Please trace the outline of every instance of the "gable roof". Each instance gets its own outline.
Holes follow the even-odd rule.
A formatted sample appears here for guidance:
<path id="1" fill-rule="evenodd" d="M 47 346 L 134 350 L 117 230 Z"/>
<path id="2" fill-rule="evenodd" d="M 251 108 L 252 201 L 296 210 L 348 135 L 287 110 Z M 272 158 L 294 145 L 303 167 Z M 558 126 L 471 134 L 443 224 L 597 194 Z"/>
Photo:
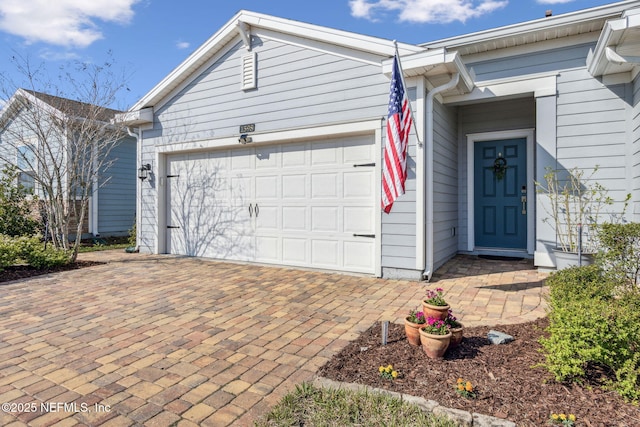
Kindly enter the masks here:
<path id="1" fill-rule="evenodd" d="M 445 48 L 458 51 L 462 55 L 468 55 L 551 40 L 577 35 L 593 33 L 596 39 L 608 20 L 618 18 L 627 10 L 640 7 L 640 0 L 627 0 L 592 8 L 505 26 L 420 44 L 420 46 L 428 49 Z"/>
<path id="2" fill-rule="evenodd" d="M 73 118 L 98 120 L 104 122 L 110 122 L 117 114 L 121 114 L 121 111 L 97 106 L 32 90 L 19 88 L 14 94 L 8 102 L 4 105 L 0 111 L 0 124 L 17 108 L 21 107 L 27 103 L 34 104 L 46 109 L 52 114 L 66 115 Z M 91 110 L 91 118 L 87 113 Z"/>
<path id="3" fill-rule="evenodd" d="M 315 25 L 248 11 L 241 10 L 220 29 L 133 106 L 128 110 L 132 112 L 154 106 L 189 78 L 231 41 L 241 37 L 246 46 L 250 38 L 251 29 L 269 30 L 280 34 L 316 41 L 324 42 L 340 48 L 388 57 L 394 56 L 395 46 L 393 41 L 335 29 Z M 410 44 L 398 43 L 398 50 L 401 55 L 422 52 L 425 48 Z"/>

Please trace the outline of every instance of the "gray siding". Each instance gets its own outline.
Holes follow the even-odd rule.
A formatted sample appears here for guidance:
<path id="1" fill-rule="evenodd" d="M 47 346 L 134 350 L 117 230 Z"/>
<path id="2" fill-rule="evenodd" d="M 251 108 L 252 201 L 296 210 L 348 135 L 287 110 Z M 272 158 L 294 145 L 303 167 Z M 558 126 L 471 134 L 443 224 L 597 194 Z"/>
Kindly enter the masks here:
<path id="1" fill-rule="evenodd" d="M 157 112 L 155 131 L 146 132 L 147 138 L 157 138 L 156 143 L 169 143 L 237 135 L 239 124 L 255 123 L 257 132 L 271 131 L 382 116 L 386 110 L 388 79 L 380 73 L 379 67 L 300 47 L 269 40 L 254 41 L 258 67 L 257 90 L 242 91 L 240 82 L 241 58 L 247 52 L 240 43 L 232 46 L 228 52 L 180 92 Z"/>
<path id="2" fill-rule="evenodd" d="M 457 109 L 450 107 L 446 107 L 435 100 L 434 105 L 434 208 L 434 270 L 456 254 L 458 249 L 456 236 L 457 232 L 459 211 L 458 206 L 458 172 L 457 163 L 458 155 L 457 132 Z"/>
<path id="3" fill-rule="evenodd" d="M 625 84 L 605 86 L 598 80 L 593 78 L 585 69 L 562 72 L 558 78 L 557 119 L 557 167 L 561 169 L 581 168 L 586 170 L 586 174 L 595 167 L 600 167 L 594 178 L 607 189 L 614 200 L 622 200 L 630 190 L 627 184 L 627 154 L 629 137 L 627 126 L 629 117 L 627 113 L 627 92 L 631 85 Z"/>
<path id="4" fill-rule="evenodd" d="M 153 129 L 143 131 L 142 162 L 151 164 L 156 171 L 156 147 L 161 145 L 237 136 L 239 124 L 255 123 L 257 133 L 383 117 L 387 111 L 389 79 L 380 72 L 380 65 L 372 65 L 338 56 L 280 42 L 253 37 L 253 51 L 257 53 L 257 89 L 245 91 L 241 90 L 241 58 L 246 52 L 239 40 L 229 44 L 222 56 L 157 110 Z M 159 195 L 158 177 L 153 176 L 143 184 L 141 224 L 141 251 L 155 251 L 158 225 L 157 199 Z M 411 233 L 415 232 L 415 207 L 402 214 L 398 207 L 397 212 L 402 218 L 399 224 L 414 223 Z M 415 192 L 415 183 L 410 182 L 407 187 Z M 415 199 L 415 195 L 409 195 L 408 200 Z M 385 230 L 391 232 L 395 225 Z"/>
<path id="5" fill-rule="evenodd" d="M 475 71 L 477 81 L 481 81 L 513 77 L 568 69 L 580 67 L 584 67 L 585 63 L 585 59 L 589 50 L 595 46 L 595 42 L 581 45 L 545 50 L 540 52 L 510 56 L 502 58 L 472 63 L 468 63 L 467 66 Z"/>
<path id="6" fill-rule="evenodd" d="M 460 210 L 458 241 L 458 247 L 465 252 L 468 246 L 468 226 L 467 181 L 468 177 L 467 164 L 467 134 L 502 131 L 510 130 L 536 128 L 535 100 L 531 98 L 518 99 L 471 105 L 459 107 L 459 118 L 461 131 L 458 141 L 460 151 L 458 169 L 458 183 L 460 190 L 458 196 L 458 202 Z"/>
<path id="7" fill-rule="evenodd" d="M 412 131 L 409 142 L 407 165 L 407 179 L 405 183 L 405 194 L 395 201 L 389 214 L 382 213 L 382 259 L 381 264 L 383 268 L 390 268 L 404 270 L 416 270 L 416 160 L 417 150 L 414 130 Z M 415 112 L 416 88 L 409 88 L 407 92 Z M 383 152 L 386 139 L 386 133 L 383 137 Z"/>
<path id="8" fill-rule="evenodd" d="M 112 165 L 103 175 L 102 182 L 107 182 L 99 188 L 98 201 L 99 209 L 98 216 L 98 233 L 103 236 L 118 236 L 127 235 L 134 223 L 135 217 L 135 200 L 137 175 L 136 164 L 136 141 L 132 138 L 125 138 L 111 150 L 110 157 L 113 161 Z"/>

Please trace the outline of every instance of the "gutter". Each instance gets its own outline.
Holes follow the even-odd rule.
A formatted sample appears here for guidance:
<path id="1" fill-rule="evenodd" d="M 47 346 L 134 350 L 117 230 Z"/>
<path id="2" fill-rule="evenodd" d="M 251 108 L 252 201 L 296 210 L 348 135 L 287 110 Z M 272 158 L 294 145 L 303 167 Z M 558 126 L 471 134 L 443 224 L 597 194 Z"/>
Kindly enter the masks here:
<path id="1" fill-rule="evenodd" d="M 455 72 L 450 81 L 429 91 L 426 98 L 426 121 L 425 125 L 427 130 L 425 147 L 426 151 L 425 167 L 426 175 L 425 179 L 426 185 L 426 199 L 425 218 L 426 228 L 424 237 L 425 241 L 425 269 L 422 274 L 423 279 L 430 280 L 433 274 L 434 262 L 434 252 L 433 231 L 434 227 L 433 214 L 433 205 L 434 173 L 433 169 L 434 149 L 434 129 L 433 125 L 434 119 L 434 104 L 433 99 L 437 94 L 456 87 L 460 79 L 460 72 Z"/>
<path id="2" fill-rule="evenodd" d="M 140 233 L 141 217 L 142 203 L 141 190 L 141 186 L 142 182 L 137 177 L 137 172 L 136 174 L 136 245 L 135 250 L 139 252 L 140 243 L 139 239 Z M 136 168 L 142 164 L 141 155 L 142 157 L 142 152 L 140 142 L 140 134 L 132 131 L 131 127 L 127 126 L 126 128 L 128 135 L 136 139 L 136 150 L 137 154 L 136 159 Z"/>

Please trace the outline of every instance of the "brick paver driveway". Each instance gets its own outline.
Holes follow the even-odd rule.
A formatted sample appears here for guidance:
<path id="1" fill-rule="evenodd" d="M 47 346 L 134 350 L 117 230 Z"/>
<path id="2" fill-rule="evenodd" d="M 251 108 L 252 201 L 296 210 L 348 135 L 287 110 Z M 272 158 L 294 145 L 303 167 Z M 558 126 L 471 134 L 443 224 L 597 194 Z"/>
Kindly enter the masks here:
<path id="1" fill-rule="evenodd" d="M 399 322 L 407 310 L 418 305 L 426 284 L 297 270 L 214 262 L 200 259 L 113 253 L 84 256 L 111 260 L 108 264 L 0 285 L 0 403 L 4 403 L 0 417 L 0 425 L 66 426 L 79 425 L 129 426 L 134 425 L 250 425 L 298 383 L 312 379 L 318 367 L 374 322 L 384 319 Z M 528 293 L 518 307 L 507 308 L 508 297 L 503 300 L 503 315 L 518 322 L 543 315 L 541 276 L 529 269 L 525 279 L 530 285 L 510 293 Z M 501 316 L 488 303 L 464 306 L 465 289 L 474 287 L 471 281 L 457 287 L 455 278 L 441 277 L 444 288 L 451 293 L 451 304 L 461 303 L 470 321 L 480 313 L 494 313 L 492 321 Z M 509 293 L 499 287 L 489 292 Z M 522 271 L 516 280 L 523 285 Z"/>

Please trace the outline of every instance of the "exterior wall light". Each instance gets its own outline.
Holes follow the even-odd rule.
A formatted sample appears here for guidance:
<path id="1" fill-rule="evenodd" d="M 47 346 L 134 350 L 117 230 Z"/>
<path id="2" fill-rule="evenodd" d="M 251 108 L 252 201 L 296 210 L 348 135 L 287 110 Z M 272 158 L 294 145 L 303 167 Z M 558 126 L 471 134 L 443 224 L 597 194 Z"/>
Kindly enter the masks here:
<path id="1" fill-rule="evenodd" d="M 138 170 L 138 178 L 143 181 L 148 178 L 149 174 L 151 170 L 151 165 L 147 163 L 148 164 L 143 164 Z"/>

